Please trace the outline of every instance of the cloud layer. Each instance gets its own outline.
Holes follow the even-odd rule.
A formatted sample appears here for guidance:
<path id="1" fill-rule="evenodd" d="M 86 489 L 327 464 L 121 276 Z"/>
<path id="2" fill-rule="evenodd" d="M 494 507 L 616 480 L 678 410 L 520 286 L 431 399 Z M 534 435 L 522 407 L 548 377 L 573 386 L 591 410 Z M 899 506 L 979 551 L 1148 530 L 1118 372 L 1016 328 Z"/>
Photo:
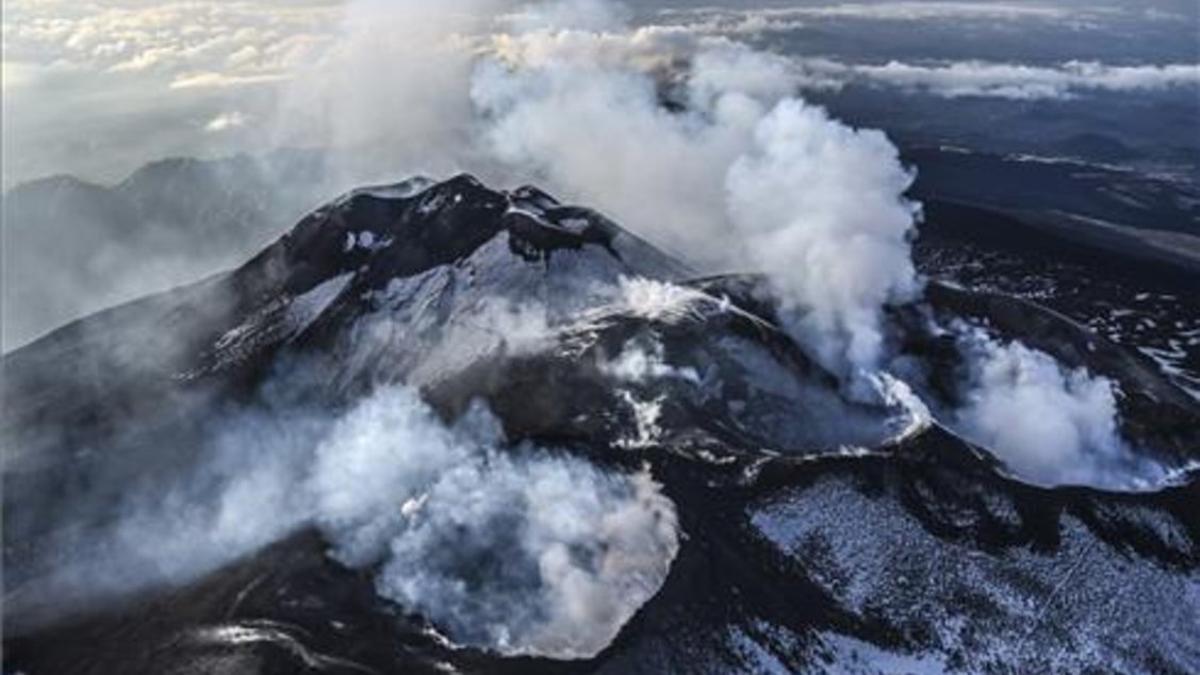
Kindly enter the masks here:
<path id="1" fill-rule="evenodd" d="M 852 2 L 769 8 L 630 9 L 597 0 L 527 3 L 512 0 L 456 0 L 441 3 L 317 0 L 295 3 L 278 0 L 148 2 L 144 0 L 14 0 L 5 6 L 3 79 L 9 140 L 4 184 L 64 171 L 92 179 L 115 180 L 149 160 L 172 154 L 203 155 L 299 144 L 318 145 L 359 140 L 362 118 L 384 115 L 347 102 L 340 117 L 313 111 L 320 98 L 305 93 L 314 78 L 327 88 L 336 82 L 322 73 L 353 72 L 363 80 L 406 82 L 412 97 L 390 101 L 390 111 L 417 126 L 425 107 L 410 102 L 446 93 L 439 84 L 457 77 L 491 33 L 571 28 L 619 37 L 631 16 L 640 22 L 643 56 L 664 66 L 686 40 L 718 37 L 759 38 L 780 31 L 827 26 L 940 25 L 958 21 L 1010 31 L 1028 24 L 1070 31 L 1102 26 L 1100 36 L 1129 33 L 1122 25 L 1184 24 L 1190 19 L 1151 8 L 1004 2 Z M 832 87 L 858 81 L 945 96 L 982 96 L 1031 99 L 1069 97 L 1104 91 L 1153 91 L 1198 83 L 1194 63 L 1121 64 L 1085 61 L 1050 66 L 988 61 L 897 62 L 861 64 L 815 59 L 810 55 L 787 63 L 802 85 Z M 207 133 L 209 120 L 232 109 L 247 115 L 247 123 L 224 134 Z M 268 121 L 298 116 L 280 129 Z M 343 95 L 355 96 L 356 87 L 344 87 Z M 433 136 L 426 145 L 446 140 Z M 400 89 L 388 82 L 383 91 Z"/>
<path id="2" fill-rule="evenodd" d="M 854 82 L 877 86 L 887 86 L 949 98 L 980 97 L 1027 100 L 1048 99 L 1068 99 L 1095 92 L 1137 93 L 1187 87 L 1200 87 L 1200 64 L 1116 66 L 1093 62 L 1072 61 L 1053 66 L 1033 66 L 1011 63 L 972 61 L 919 64 L 891 61 L 883 65 L 849 64 L 822 59 L 808 59 L 799 64 L 808 72 L 811 82 L 818 86 L 833 86 Z"/>
<path id="3" fill-rule="evenodd" d="M 756 8 L 705 7 L 661 10 L 658 14 L 659 21 L 693 31 L 716 34 L 760 35 L 775 32 L 787 32 L 811 27 L 827 21 L 922 22 L 939 20 L 1011 22 L 1027 20 L 1042 21 L 1062 21 L 1079 17 L 1080 13 L 1049 4 L 1025 4 L 998 2 L 949 2 L 901 1 L 866 3 L 852 2 L 786 7 Z"/>
<path id="4" fill-rule="evenodd" d="M 302 62 L 331 37 L 328 26 L 336 22 L 340 12 L 337 2 L 286 3 L 256 0 L 245 2 L 198 1 L 157 3 L 141 2 L 70 2 L 62 0 L 14 0 L 5 5 L 4 37 L 6 62 L 47 64 L 59 69 L 115 73 L 156 73 L 171 81 L 193 80 L 205 74 L 226 79 L 277 76 Z"/>

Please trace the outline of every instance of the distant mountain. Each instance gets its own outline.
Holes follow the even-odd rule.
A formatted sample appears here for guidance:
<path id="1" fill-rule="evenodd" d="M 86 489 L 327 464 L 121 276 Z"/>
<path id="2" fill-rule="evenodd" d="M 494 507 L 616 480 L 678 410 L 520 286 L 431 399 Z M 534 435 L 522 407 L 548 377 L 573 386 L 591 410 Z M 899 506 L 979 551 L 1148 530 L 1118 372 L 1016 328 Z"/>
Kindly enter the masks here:
<path id="1" fill-rule="evenodd" d="M 150 292 L 170 288 L 233 265 L 272 238 L 320 199 L 324 177 L 320 156 L 291 151 L 257 159 L 241 156 L 223 160 L 170 159 L 148 164 L 114 187 L 98 186 L 64 175 L 14 186 L 3 197 L 4 275 L 3 341 L 7 350 L 77 317 Z"/>
<path id="2" fill-rule="evenodd" d="M 897 383 L 881 380 L 878 398 L 847 390 L 781 329 L 778 304 L 760 277 L 741 275 L 702 278 L 592 209 L 562 204 L 534 187 L 500 192 L 462 175 L 441 183 L 423 179 L 353 191 L 309 214 L 284 235 L 234 271 L 84 318 L 4 357 L 5 667 L 33 673 L 204 672 L 866 672 L 1191 672 L 1200 668 L 1196 588 L 1200 573 L 1200 480 L 1186 470 L 1200 449 L 1200 407 L 1142 359 L 1036 303 L 933 283 L 922 300 L 888 310 L 887 338 L 922 380 L 912 384 L 934 410 L 960 397 L 961 356 L 942 326 L 968 321 L 1119 383 L 1122 429 L 1144 453 L 1180 471 L 1152 491 L 1125 494 L 1084 487 L 1041 488 L 1016 478 L 992 452 L 957 437 Z M 250 479 L 222 508 L 302 491 L 311 466 L 275 494 L 253 468 L 278 435 L 293 456 L 328 434 L 391 459 L 419 477 L 453 448 L 438 435 L 409 434 L 394 407 L 355 407 L 395 384 L 410 388 L 462 438 L 501 437 L 482 474 L 415 494 L 361 466 L 355 453 L 335 455 L 330 470 L 353 478 L 333 517 L 311 517 L 265 506 L 216 514 L 241 537 L 263 518 L 282 518 L 293 526 L 183 583 L 156 579 L 173 536 L 227 482 Z M 639 570 L 619 592 L 641 600 L 610 644 L 565 659 L 515 648 L 510 622 L 612 621 L 587 578 Z M 592 520 L 577 518 L 575 494 L 639 470 L 650 475 L 624 509 Z M 581 474 L 560 458 L 547 476 L 519 472 L 492 479 L 521 499 L 489 499 L 487 470 L 541 455 L 540 447 L 593 468 Z M 520 514 L 528 507 L 559 533 L 594 527 L 618 548 L 554 547 Z M 363 537 L 394 527 L 398 536 L 363 561 L 346 556 L 335 533 L 346 526 Z M 560 616 L 526 604 L 561 585 L 576 590 Z M 681 533 L 669 555 L 625 555 L 663 532 Z M 357 530 L 353 506 L 364 495 L 383 510 Z M 131 520 L 124 500 L 143 489 L 157 497 Z M 395 567 L 411 538 L 433 543 L 406 566 Z M 413 605 L 394 600 L 417 595 L 434 571 L 439 592 Z M 644 509 L 659 488 L 678 520 Z M 329 429 L 314 428 L 311 416 L 349 412 Z M 373 438 L 343 421 L 361 418 L 383 429 Z M 487 613 L 484 592 L 501 593 L 503 612 Z M 135 534 L 148 525 L 160 536 L 139 549 Z M 439 604 L 459 592 L 468 598 L 456 613 Z M 245 437 L 227 433 L 247 415 L 254 423 Z M 461 507 L 441 513 L 438 500 L 461 498 Z M 202 548 L 207 528 L 185 544 Z M 213 469 L 212 452 L 233 458 Z M 80 543 L 109 531 L 93 549 Z"/>

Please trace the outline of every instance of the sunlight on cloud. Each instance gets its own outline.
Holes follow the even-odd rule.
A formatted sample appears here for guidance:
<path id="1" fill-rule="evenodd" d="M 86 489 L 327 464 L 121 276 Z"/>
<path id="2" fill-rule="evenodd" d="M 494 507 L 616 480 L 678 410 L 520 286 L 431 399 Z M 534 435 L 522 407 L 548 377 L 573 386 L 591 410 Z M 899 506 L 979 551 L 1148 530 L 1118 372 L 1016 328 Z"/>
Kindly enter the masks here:
<path id="1" fill-rule="evenodd" d="M 1053 99 L 1070 98 L 1086 91 L 1131 92 L 1200 85 L 1200 64 L 1183 64 L 1120 66 L 1091 62 L 1072 61 L 1054 66 L 1039 67 L 1010 63 L 996 63 L 969 61 L 924 65 L 892 61 L 882 66 L 829 64 L 835 70 L 841 70 L 852 79 L 861 78 L 873 83 L 886 84 L 950 98 L 971 96 L 1016 99 Z"/>
<path id="2" fill-rule="evenodd" d="M 275 2 L 173 2 L 157 4 L 131 2 L 81 3 L 15 1 L 7 4 L 4 29 L 5 59 L 42 64 L 65 63 L 99 73 L 126 74 L 149 74 L 170 77 L 190 72 L 218 72 L 231 77 L 259 77 L 287 69 L 327 38 L 340 10 L 334 3 L 292 5 Z"/>
<path id="3" fill-rule="evenodd" d="M 205 127 L 205 131 L 216 133 L 227 131 L 245 126 L 249 122 L 249 117 L 238 111 L 233 111 L 226 113 L 222 113 L 208 122 Z"/>

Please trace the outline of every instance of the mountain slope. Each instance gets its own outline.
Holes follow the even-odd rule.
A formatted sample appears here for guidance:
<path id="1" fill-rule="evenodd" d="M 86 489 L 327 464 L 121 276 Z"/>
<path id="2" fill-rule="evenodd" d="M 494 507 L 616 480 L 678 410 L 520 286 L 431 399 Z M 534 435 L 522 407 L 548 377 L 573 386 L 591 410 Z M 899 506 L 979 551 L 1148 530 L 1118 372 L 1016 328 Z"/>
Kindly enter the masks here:
<path id="1" fill-rule="evenodd" d="M 5 357 L 4 492 L 6 653 L 11 666 L 32 672 L 693 672 L 1086 671 L 1185 672 L 1199 668 L 1200 482 L 1185 471 L 1196 450 L 1198 406 L 1135 357 L 1036 305 L 934 285 L 921 303 L 892 310 L 888 336 L 928 372 L 922 398 L 954 400 L 962 358 L 926 318 L 982 322 L 1116 381 L 1124 392 L 1121 424 L 1153 457 L 1181 471 L 1154 491 L 1119 493 L 1084 487 L 1041 488 L 1013 477 L 1000 459 L 944 427 L 900 385 L 884 377 L 877 397 L 853 396 L 781 329 L 774 300 L 758 278 L 741 276 L 694 279 L 691 270 L 589 209 L 561 204 L 533 187 L 499 192 L 463 175 L 438 183 L 425 179 L 355 191 L 317 210 L 238 270 L 83 319 Z M 489 471 L 515 461 L 569 473 L 582 461 L 591 482 L 645 471 L 677 514 L 678 547 L 653 591 L 604 650 L 565 661 L 482 641 L 437 603 L 406 606 L 396 600 L 395 557 L 357 566 L 347 555 L 345 522 L 321 513 L 283 518 L 284 526 L 213 557 L 223 521 L 201 521 L 210 544 L 182 548 L 194 561 L 179 575 L 130 553 L 131 533 L 154 532 L 150 547 L 172 549 L 189 521 L 161 517 L 205 512 L 210 499 L 264 466 L 264 451 L 299 452 L 301 471 L 282 485 L 305 499 L 330 438 L 364 438 L 362 447 L 434 448 L 456 466 L 473 461 L 419 435 L 361 436 L 362 404 L 395 386 L 413 388 L 458 438 L 499 437 L 480 480 L 453 485 L 462 492 L 509 476 Z M 465 534 L 411 525 L 390 542 L 394 557 L 420 535 L 435 537 L 403 579 L 440 575 L 483 592 L 497 579 L 536 595 L 554 584 L 543 561 L 528 566 L 513 532 L 535 531 L 526 516 L 502 510 L 480 530 L 452 510 Z M 385 516 L 439 519 L 438 492 L 432 488 L 413 499 L 383 500 Z M 246 526 L 273 508 L 271 484 L 253 482 Z M 568 513 L 595 485 L 583 481 L 543 509 Z M 351 493 L 373 498 L 377 484 L 369 471 L 354 474 Z M 529 467 L 517 472 L 519 495 L 542 475 Z M 338 471 L 354 469 L 354 453 L 334 455 Z M 223 442 L 247 418 L 254 433 Z M 129 511 L 130 498 L 144 494 L 152 507 Z M 213 471 L 212 457 L 224 452 L 237 460 Z"/>

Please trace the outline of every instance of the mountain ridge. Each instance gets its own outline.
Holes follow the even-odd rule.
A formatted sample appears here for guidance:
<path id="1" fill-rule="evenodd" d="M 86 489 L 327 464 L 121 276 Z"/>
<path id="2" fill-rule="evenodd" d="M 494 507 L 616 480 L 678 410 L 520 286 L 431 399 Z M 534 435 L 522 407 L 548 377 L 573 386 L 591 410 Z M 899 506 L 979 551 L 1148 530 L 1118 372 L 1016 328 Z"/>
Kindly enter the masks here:
<path id="1" fill-rule="evenodd" d="M 1189 638 L 1188 607 L 1160 602 L 1194 583 L 1200 568 L 1200 517 L 1189 508 L 1200 491 L 1193 469 L 1154 491 L 1123 493 L 1087 487 L 1039 487 L 1002 470 L 995 457 L 899 400 L 855 401 L 779 327 L 778 307 L 760 278 L 729 276 L 703 279 L 591 209 L 563 205 L 535 188 L 493 191 L 467 175 L 438 183 L 425 179 L 353 191 L 318 209 L 237 270 L 86 318 L 3 357 L 13 407 L 4 411 L 5 471 L 6 650 L 17 667 L 58 672 L 173 672 L 202 662 L 229 673 L 256 663 L 257 672 L 434 670 L 445 664 L 466 672 L 652 672 L 670 665 L 688 671 L 708 664 L 753 673 L 773 662 L 795 670 L 847 662 L 854 650 L 872 649 L 968 672 L 1011 665 L 1079 671 L 1105 663 L 1197 665 L 1197 655 L 1171 640 Z M 647 470 L 678 511 L 683 542 L 661 587 L 598 655 L 568 660 L 504 656 L 480 645 L 455 646 L 434 620 L 380 597 L 370 569 L 350 570 L 329 554 L 328 533 L 301 521 L 289 535 L 183 581 L 90 602 L 53 585 L 57 554 L 75 527 L 105 532 L 105 515 L 145 481 L 167 485 L 206 464 L 213 434 L 248 409 L 279 434 L 311 409 L 340 411 L 397 382 L 416 389 L 446 423 L 461 424 L 476 404 L 486 405 L 503 432 L 503 456 L 525 456 L 530 442 L 614 471 Z M 945 338 L 925 327 L 927 312 L 995 319 L 1011 312 L 1043 346 L 1076 367 L 1119 347 L 1070 348 L 1073 339 L 1099 345 L 1082 327 L 1013 303 L 933 284 L 924 305 L 896 308 L 888 329 L 937 373 L 955 372 Z M 1153 373 L 1126 366 L 1105 371 L 1134 397 L 1173 387 Z M 1149 643 L 1129 642 L 1139 621 L 1163 627 Z M 1131 408 L 1147 428 L 1166 408 Z M 920 569 L 944 574 L 942 588 L 924 588 Z M 1066 584 L 1080 565 L 1090 571 L 1089 584 Z M 1180 397 L 1175 415 L 1195 415 L 1194 405 Z M 52 485 L 81 486 L 58 498 Z"/>

